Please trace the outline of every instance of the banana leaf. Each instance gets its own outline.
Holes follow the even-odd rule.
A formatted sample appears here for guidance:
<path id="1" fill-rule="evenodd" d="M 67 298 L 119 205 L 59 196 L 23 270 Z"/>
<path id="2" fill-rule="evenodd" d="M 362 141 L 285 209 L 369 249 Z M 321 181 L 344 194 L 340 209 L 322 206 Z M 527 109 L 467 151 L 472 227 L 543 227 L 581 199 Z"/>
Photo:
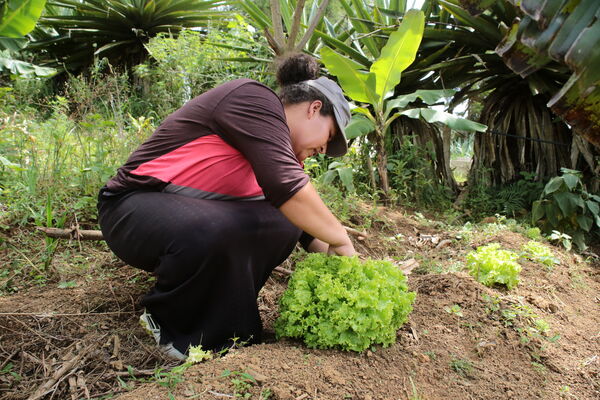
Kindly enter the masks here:
<path id="1" fill-rule="evenodd" d="M 33 30 L 45 6 L 46 0 L 6 0 L 0 4 L 0 36 L 15 38 L 21 37 Z"/>

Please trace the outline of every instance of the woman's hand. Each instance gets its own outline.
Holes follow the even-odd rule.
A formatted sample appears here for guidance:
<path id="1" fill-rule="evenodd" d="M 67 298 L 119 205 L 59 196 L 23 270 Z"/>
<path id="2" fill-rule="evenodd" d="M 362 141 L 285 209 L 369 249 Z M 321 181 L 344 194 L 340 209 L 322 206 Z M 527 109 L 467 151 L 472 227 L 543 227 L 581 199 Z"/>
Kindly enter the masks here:
<path id="1" fill-rule="evenodd" d="M 314 249 L 317 251 L 326 251 L 330 254 L 334 254 L 347 256 L 351 256 L 356 253 L 345 229 L 325 205 L 310 182 L 309 182 L 280 207 L 280 211 L 295 225 L 324 244 L 329 244 L 329 249 Z"/>
<path id="2" fill-rule="evenodd" d="M 351 241 L 349 240 L 348 239 L 348 243 L 341 245 L 337 246 L 331 245 L 329 246 L 328 255 L 352 256 L 357 254 Z"/>

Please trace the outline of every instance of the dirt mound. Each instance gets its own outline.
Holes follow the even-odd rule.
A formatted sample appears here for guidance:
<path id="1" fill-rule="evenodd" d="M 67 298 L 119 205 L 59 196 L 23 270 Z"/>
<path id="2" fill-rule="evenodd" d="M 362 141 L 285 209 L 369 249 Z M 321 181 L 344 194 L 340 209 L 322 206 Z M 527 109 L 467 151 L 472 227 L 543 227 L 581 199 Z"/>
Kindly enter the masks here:
<path id="1" fill-rule="evenodd" d="M 421 264 L 409 278 L 410 288 L 418 294 L 408 323 L 398 331 L 397 343 L 387 348 L 377 347 L 361 354 L 327 350 L 308 349 L 301 342 L 274 339 L 273 324 L 278 314 L 278 299 L 285 289 L 287 277 L 274 273 L 259 296 L 259 305 L 268 339 L 266 343 L 230 351 L 227 355 L 185 369 L 176 369 L 156 351 L 152 340 L 138 324 L 140 297 L 152 283 L 149 276 L 131 268 L 107 266 L 93 279 L 78 279 L 77 287 L 60 289 L 56 285 L 33 289 L 0 298 L 0 397 L 4 399 L 51 398 L 59 399 L 101 398 L 122 393 L 119 399 L 212 399 L 235 398 L 272 399 L 557 399 L 565 398 L 600 399 L 600 268 L 588 260 L 553 248 L 562 263 L 551 270 L 531 262 L 524 263 L 520 285 L 510 292 L 500 288 L 486 288 L 464 272 L 436 273 L 460 268 L 450 267 L 464 258 L 466 252 L 482 244 L 497 242 L 505 248 L 517 251 L 529 240 L 517 233 L 491 229 L 467 241 L 432 225 L 424 226 L 404 215 L 387 213 L 392 222 L 382 220 L 360 244 L 369 254 L 379 257 L 392 256 L 399 261 L 413 257 Z M 283 267 L 293 270 L 294 256 Z"/>
<path id="2" fill-rule="evenodd" d="M 515 303 L 498 297 L 495 291 L 482 286 L 468 276 L 459 274 L 414 276 L 410 280 L 411 287 L 419 293 L 409 323 L 398 332 L 398 343 L 386 349 L 379 348 L 360 354 L 308 349 L 300 343 L 285 341 L 239 349 L 221 358 L 189 368 L 184 382 L 172 388 L 146 385 L 119 398 L 124 400 L 165 399 L 170 392 L 176 398 L 216 399 L 231 396 L 280 399 L 517 399 L 557 399 L 572 393 L 580 399 L 595 399 L 600 392 L 600 373 L 598 333 L 599 320 L 597 312 L 591 319 L 583 315 L 568 317 L 577 327 L 560 326 L 560 344 L 550 342 L 551 337 L 528 335 L 529 317 L 524 314 L 514 316 L 508 324 L 503 312 L 507 313 Z M 566 317 L 568 310 L 560 308 L 555 315 L 545 316 L 551 324 Z M 529 307 L 541 315 L 544 311 L 525 301 L 520 307 Z M 594 306 L 594 299 L 589 297 L 589 306 Z"/>

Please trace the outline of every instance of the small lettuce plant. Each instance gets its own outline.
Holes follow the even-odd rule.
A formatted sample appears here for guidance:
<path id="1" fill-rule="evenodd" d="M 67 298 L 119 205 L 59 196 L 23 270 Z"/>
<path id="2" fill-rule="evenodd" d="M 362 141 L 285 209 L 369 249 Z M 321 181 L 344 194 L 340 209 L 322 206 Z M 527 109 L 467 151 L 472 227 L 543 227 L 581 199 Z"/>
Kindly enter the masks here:
<path id="1" fill-rule="evenodd" d="M 552 270 L 555 265 L 560 263 L 559 259 L 555 257 L 553 253 L 549 248 L 538 242 L 534 241 L 529 241 L 528 243 L 522 246 L 523 257 L 543 265 L 549 270 Z"/>
<path id="2" fill-rule="evenodd" d="M 493 243 L 488 245 L 479 247 L 474 251 L 467 254 L 467 266 L 471 275 L 478 281 L 487 286 L 493 286 L 497 284 L 506 286 L 509 290 L 518 285 L 521 267 L 518 263 L 519 255 L 513 252 L 506 250 L 500 250 L 500 243 Z"/>
<path id="3" fill-rule="evenodd" d="M 310 348 L 335 348 L 360 352 L 377 343 L 387 347 L 395 342 L 396 332 L 407 319 L 416 295 L 408 290 L 406 278 L 398 267 L 387 261 L 377 260 L 362 261 L 355 257 L 327 256 L 323 254 L 312 254 L 299 263 L 280 302 L 280 316 L 275 325 L 277 337 L 301 338 Z"/>

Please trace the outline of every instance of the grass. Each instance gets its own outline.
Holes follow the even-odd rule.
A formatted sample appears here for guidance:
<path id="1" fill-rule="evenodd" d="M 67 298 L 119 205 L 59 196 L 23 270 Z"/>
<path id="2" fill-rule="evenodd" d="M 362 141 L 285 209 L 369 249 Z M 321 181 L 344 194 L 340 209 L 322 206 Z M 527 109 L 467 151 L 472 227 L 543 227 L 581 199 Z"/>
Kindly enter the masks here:
<path id="1" fill-rule="evenodd" d="M 472 373 L 474 368 L 473 364 L 470 360 L 466 359 L 456 358 L 453 356 L 450 362 L 450 368 L 463 378 L 469 377 Z"/>

